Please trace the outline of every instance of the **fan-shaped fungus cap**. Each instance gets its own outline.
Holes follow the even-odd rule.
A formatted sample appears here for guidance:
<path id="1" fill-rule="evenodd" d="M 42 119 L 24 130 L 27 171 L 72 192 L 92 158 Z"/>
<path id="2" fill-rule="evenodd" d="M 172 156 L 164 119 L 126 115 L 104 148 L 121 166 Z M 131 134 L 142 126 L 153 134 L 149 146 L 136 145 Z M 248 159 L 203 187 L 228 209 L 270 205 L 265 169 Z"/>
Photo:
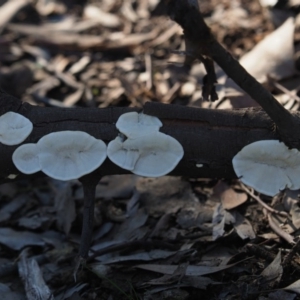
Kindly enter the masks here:
<path id="1" fill-rule="evenodd" d="M 77 179 L 97 169 L 104 161 L 106 157 L 106 146 L 104 142 L 96 139 L 87 133 L 79 131 L 62 131 L 48 134 L 40 139 L 37 144 L 39 151 L 39 161 L 42 171 L 50 177 L 60 180 L 66 180 Z"/>
<path id="2" fill-rule="evenodd" d="M 285 144 L 275 140 L 266 140 L 252 143 L 244 147 L 233 159 L 232 163 L 236 174 L 242 182 L 252 187 L 259 192 L 272 197 L 285 188 L 296 189 L 300 188 L 300 152 L 296 149 L 288 149 Z"/>
<path id="3" fill-rule="evenodd" d="M 108 156 L 112 162 L 124 169 L 132 171 L 134 174 L 142 176 L 157 177 L 165 175 L 172 171 L 183 157 L 184 151 L 180 143 L 172 137 L 159 132 L 153 132 L 141 137 L 134 139 L 126 139 L 124 142 L 120 136 L 119 136 L 108 144 L 107 152 Z"/>
<path id="4" fill-rule="evenodd" d="M 124 114 L 120 116 L 116 124 L 117 129 L 122 133 L 129 138 L 135 138 L 137 137 L 146 135 L 152 132 L 158 132 L 160 127 L 163 126 L 161 122 L 157 117 L 146 115 L 142 113 L 133 112 L 129 112 Z"/>
<path id="5" fill-rule="evenodd" d="M 37 145 L 35 144 L 24 144 L 17 148 L 14 152 L 12 158 L 14 164 L 19 171 L 25 174 L 32 174 L 37 172 L 41 170 L 41 168 L 39 164 L 38 149 Z"/>
<path id="6" fill-rule="evenodd" d="M 12 112 L 8 112 L 6 113 L 0 117 L 0 142 L 6 145 L 16 145 L 22 143 L 30 134 L 33 128 L 33 126 L 30 120 L 23 116 L 17 113 Z"/>

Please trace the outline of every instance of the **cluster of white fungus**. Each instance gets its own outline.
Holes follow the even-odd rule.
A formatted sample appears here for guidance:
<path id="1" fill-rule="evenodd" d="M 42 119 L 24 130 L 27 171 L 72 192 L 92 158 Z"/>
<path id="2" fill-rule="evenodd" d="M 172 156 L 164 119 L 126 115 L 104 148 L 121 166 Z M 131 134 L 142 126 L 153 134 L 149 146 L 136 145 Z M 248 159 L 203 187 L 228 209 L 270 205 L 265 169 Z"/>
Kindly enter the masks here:
<path id="1" fill-rule="evenodd" d="M 107 153 L 110 160 L 120 167 L 140 176 L 159 177 L 167 174 L 173 170 L 182 158 L 184 153 L 183 149 L 180 143 L 170 136 L 169 136 L 158 131 L 162 125 L 161 121 L 156 117 L 146 115 L 142 113 L 133 112 L 123 114 L 117 121 L 116 126 L 122 134 L 108 144 Z"/>
<path id="2" fill-rule="evenodd" d="M 246 146 L 232 159 L 233 167 L 236 174 L 242 182 L 252 187 L 259 192 L 270 196 L 274 196 L 278 193 L 286 188 L 295 190 L 300 188 L 300 152 L 296 149 L 289 149 L 285 144 L 275 140 L 266 140 L 262 141 L 257 141 Z"/>
<path id="3" fill-rule="evenodd" d="M 13 154 L 13 161 L 18 170 L 25 174 L 31 174 L 40 171 L 53 178 L 60 180 L 68 180 L 77 179 L 95 170 L 103 163 L 107 156 L 106 153 L 106 146 L 104 142 L 93 137 L 85 132 L 77 131 L 62 131 L 48 134 L 41 138 L 37 144 L 25 144 L 17 148 Z"/>
<path id="4" fill-rule="evenodd" d="M 158 118 L 135 112 L 122 114 L 116 124 L 117 129 L 122 133 L 106 147 L 105 143 L 84 132 L 78 131 L 63 131 L 48 134 L 41 138 L 37 144 L 24 144 L 17 148 L 13 154 L 13 161 L 18 170 L 25 174 L 31 174 L 40 171 L 55 179 L 64 180 L 77 179 L 96 170 L 108 156 L 111 161 L 120 167 L 140 176 L 158 177 L 165 175 L 172 171 L 183 157 L 184 152 L 180 143 L 173 138 L 158 131 L 163 124 Z M 244 147 L 233 159 L 232 163 L 236 174 L 242 182 L 267 195 L 273 196 L 286 188 L 293 189 L 300 189 L 300 152 L 296 149 L 288 149 L 285 144 L 275 140 L 266 140 L 252 143 Z M 29 119 L 12 111 L 0 116 L 0 143 L 7 145 L 16 145 L 22 143 L 31 133 L 33 126 Z"/>
<path id="5" fill-rule="evenodd" d="M 156 177 L 162 176 L 172 171 L 183 157 L 184 152 L 182 147 L 178 141 L 167 135 L 158 131 L 162 124 L 158 118 L 146 115 L 141 113 L 131 112 L 122 115 L 118 120 L 116 126 L 122 134 L 108 144 L 108 148 L 103 141 L 96 139 L 85 132 L 77 131 L 64 131 L 51 133 L 44 136 L 35 144 L 24 144 L 17 148 L 13 154 L 12 158 L 13 162 L 18 170 L 25 174 L 31 174 L 40 171 L 53 178 L 60 180 L 69 180 L 79 178 L 96 170 L 104 161 L 108 155 L 112 162 L 122 168 L 130 171 L 135 174 L 143 176 Z"/>
<path id="6" fill-rule="evenodd" d="M 158 131 L 163 124 L 158 118 L 135 112 L 122 114 L 116 124 L 117 129 L 122 133 L 106 147 L 105 143 L 84 132 L 78 131 L 63 131 L 48 134 L 41 138 L 37 144 L 24 144 L 17 148 L 13 154 L 12 159 L 18 170 L 25 174 L 31 174 L 40 171 L 53 178 L 61 180 L 77 179 L 96 170 L 108 156 L 111 161 L 120 167 L 140 176 L 158 177 L 165 175 L 172 171 L 183 157 L 184 152 L 180 143 L 173 138 Z M 282 143 L 276 140 L 266 140 L 252 143 L 244 147 L 233 159 L 232 163 L 236 174 L 242 182 L 267 195 L 273 196 L 286 188 L 293 189 L 300 189 L 300 152 L 296 149 L 289 149 Z M 16 145 L 22 143 L 31 133 L 33 126 L 29 119 L 12 111 L 0 116 L 0 143 L 7 145 Z"/>

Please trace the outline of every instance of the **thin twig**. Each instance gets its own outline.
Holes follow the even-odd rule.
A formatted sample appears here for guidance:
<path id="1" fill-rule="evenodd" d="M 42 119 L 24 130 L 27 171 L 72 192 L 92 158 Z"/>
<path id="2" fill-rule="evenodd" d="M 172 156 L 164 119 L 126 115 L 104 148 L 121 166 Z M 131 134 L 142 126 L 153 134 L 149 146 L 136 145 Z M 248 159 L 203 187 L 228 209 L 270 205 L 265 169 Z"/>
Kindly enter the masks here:
<path id="1" fill-rule="evenodd" d="M 250 196 L 254 199 L 260 204 L 268 211 L 274 214 L 277 214 L 282 216 L 287 217 L 289 216 L 287 212 L 281 211 L 276 210 L 271 207 L 268 205 L 252 192 L 243 184 L 241 182 L 241 186 L 244 191 Z"/>
<path id="2" fill-rule="evenodd" d="M 288 95 L 288 96 L 294 100 L 295 100 L 300 103 L 300 97 L 297 96 L 296 91 L 295 93 L 289 90 L 279 83 L 277 81 L 276 83 L 274 79 L 268 76 L 268 82 L 280 91 Z"/>
<path id="3" fill-rule="evenodd" d="M 291 235 L 284 231 L 279 227 L 277 225 L 274 221 L 272 217 L 272 214 L 268 212 L 267 214 L 268 218 L 269 225 L 272 230 L 279 236 L 285 240 L 290 244 L 295 244 L 294 239 Z"/>

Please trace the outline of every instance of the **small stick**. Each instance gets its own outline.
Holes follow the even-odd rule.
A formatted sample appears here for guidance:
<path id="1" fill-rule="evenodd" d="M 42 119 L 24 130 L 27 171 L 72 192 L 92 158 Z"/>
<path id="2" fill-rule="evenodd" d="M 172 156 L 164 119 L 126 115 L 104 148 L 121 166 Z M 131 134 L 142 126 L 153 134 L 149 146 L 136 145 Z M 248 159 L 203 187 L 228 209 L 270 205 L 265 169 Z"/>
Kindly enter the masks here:
<path id="1" fill-rule="evenodd" d="M 86 258 L 88 254 L 89 249 L 93 231 L 94 207 L 95 196 L 96 186 L 98 182 L 97 180 L 97 183 L 90 181 L 87 179 L 82 180 L 84 179 L 80 180 L 81 181 L 83 185 L 84 197 L 84 203 L 83 220 L 81 237 L 79 253 L 79 257 Z"/>
<path id="2" fill-rule="evenodd" d="M 285 240 L 290 244 L 295 244 L 294 239 L 291 235 L 284 231 L 279 227 L 277 225 L 274 221 L 270 212 L 267 213 L 269 225 L 272 230 L 279 236 Z"/>
<path id="3" fill-rule="evenodd" d="M 277 214 L 282 216 L 287 217 L 289 216 L 287 212 L 281 211 L 276 210 L 272 208 L 268 205 L 252 192 L 243 184 L 241 182 L 241 186 L 244 191 L 259 203 L 268 211 L 271 213 Z"/>
<path id="4" fill-rule="evenodd" d="M 294 95 L 294 92 L 289 90 L 279 83 L 274 80 L 273 78 L 269 77 L 268 78 L 268 82 L 280 91 L 286 94 L 291 98 L 295 100 L 299 103 L 300 103 L 300 97 L 298 97 L 296 93 Z"/>
<path id="5" fill-rule="evenodd" d="M 79 268 L 81 264 L 84 264 L 88 255 L 89 250 L 92 238 L 93 231 L 94 215 L 94 207 L 96 187 L 101 178 L 98 174 L 92 173 L 79 179 L 83 186 L 84 198 L 84 203 L 83 220 L 81 237 L 79 251 L 79 259 L 77 260 L 75 268 L 73 274 L 76 282 L 76 275 Z"/>

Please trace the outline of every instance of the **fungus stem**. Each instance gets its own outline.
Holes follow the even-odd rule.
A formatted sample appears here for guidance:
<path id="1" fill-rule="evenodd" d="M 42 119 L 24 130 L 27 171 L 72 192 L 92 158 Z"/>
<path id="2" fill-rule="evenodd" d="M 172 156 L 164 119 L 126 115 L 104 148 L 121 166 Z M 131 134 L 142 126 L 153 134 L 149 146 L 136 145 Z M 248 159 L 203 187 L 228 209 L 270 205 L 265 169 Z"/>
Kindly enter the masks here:
<path id="1" fill-rule="evenodd" d="M 77 272 L 81 264 L 85 264 L 86 259 L 88 255 L 89 250 L 92 238 L 93 231 L 94 215 L 94 211 L 95 197 L 96 187 L 101 178 L 102 177 L 94 172 L 79 179 L 80 182 L 82 183 L 84 195 L 84 204 L 83 217 L 82 230 L 80 242 L 79 253 L 79 257 L 75 264 L 75 267 L 73 273 L 74 278 L 76 283 L 76 278 Z"/>
<path id="2" fill-rule="evenodd" d="M 84 199 L 84 203 L 83 220 L 81 237 L 80 244 L 79 255 L 82 259 L 87 257 L 92 237 L 93 229 L 94 213 L 94 209 L 95 195 L 96 187 L 101 178 L 102 177 L 95 175 L 97 174 L 92 173 L 81 178 L 80 181 L 83 185 Z"/>
<path id="3" fill-rule="evenodd" d="M 93 228 L 94 211 L 95 191 L 96 186 L 94 185 L 83 183 L 84 197 L 84 201 L 83 220 L 81 237 L 79 255 L 84 258 L 86 258 L 87 257 L 90 244 L 92 236 Z"/>

